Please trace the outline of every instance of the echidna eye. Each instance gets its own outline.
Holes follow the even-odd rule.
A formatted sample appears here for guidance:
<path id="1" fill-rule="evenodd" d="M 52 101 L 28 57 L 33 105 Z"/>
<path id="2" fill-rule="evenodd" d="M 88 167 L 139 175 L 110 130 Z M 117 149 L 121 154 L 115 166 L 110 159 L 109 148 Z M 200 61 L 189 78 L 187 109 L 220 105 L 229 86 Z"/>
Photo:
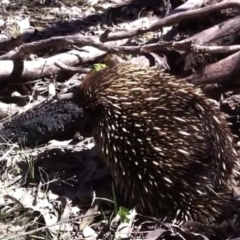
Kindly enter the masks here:
<path id="1" fill-rule="evenodd" d="M 95 119 L 97 119 L 102 116 L 103 112 L 104 108 L 103 110 L 103 105 L 99 104 L 94 106 L 90 106 L 88 105 L 83 107 L 83 115 L 88 116 L 88 118 Z"/>
<path id="2" fill-rule="evenodd" d="M 79 129 L 78 129 L 83 137 L 89 137 L 93 136 L 95 130 L 99 120 L 103 113 L 103 105 L 99 104 L 95 106 L 84 106 L 83 109 L 83 117 L 80 122 L 79 127 Z"/>
<path id="3" fill-rule="evenodd" d="M 97 104 L 99 105 L 94 106 L 92 111 L 91 112 L 92 117 L 97 118 L 101 117 L 101 116 L 103 113 L 103 105 L 101 104 Z"/>

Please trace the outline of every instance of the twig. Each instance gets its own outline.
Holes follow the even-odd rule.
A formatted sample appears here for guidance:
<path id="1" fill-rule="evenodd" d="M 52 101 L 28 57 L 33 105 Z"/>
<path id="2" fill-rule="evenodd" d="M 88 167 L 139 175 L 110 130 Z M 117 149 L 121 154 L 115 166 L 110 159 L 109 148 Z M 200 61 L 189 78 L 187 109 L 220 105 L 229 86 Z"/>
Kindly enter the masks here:
<path id="1" fill-rule="evenodd" d="M 141 52 L 149 53 L 163 50 L 161 51 L 166 51 L 170 49 L 174 50 L 183 51 L 187 51 L 191 50 L 192 42 L 193 41 L 189 41 L 185 40 L 187 41 L 177 42 L 173 42 L 175 41 L 169 42 L 160 42 L 151 44 L 147 44 L 147 45 L 141 47 Z"/>
<path id="2" fill-rule="evenodd" d="M 62 69 L 68 71 L 80 73 L 88 73 L 92 70 L 90 69 L 78 67 L 74 67 L 68 66 L 61 62 L 57 61 L 56 60 L 55 64 Z"/>
<path id="3" fill-rule="evenodd" d="M 192 45 L 192 49 L 194 52 L 198 52 L 215 53 L 231 53 L 235 52 L 240 51 L 240 45 L 224 46 L 206 46 Z"/>
<path id="4" fill-rule="evenodd" d="M 5 240 L 9 240 L 25 236 L 35 233 L 39 231 L 41 231 L 49 228 L 52 227 L 65 223 L 76 220 L 81 219 L 87 217 L 96 216 L 100 215 L 100 212 L 99 211 L 97 212 L 96 213 L 82 216 L 79 216 L 74 218 L 66 219 L 50 225 L 39 228 L 35 230 L 30 231 L 22 233 L 18 235 L 10 236 L 12 237 L 5 238 Z"/>

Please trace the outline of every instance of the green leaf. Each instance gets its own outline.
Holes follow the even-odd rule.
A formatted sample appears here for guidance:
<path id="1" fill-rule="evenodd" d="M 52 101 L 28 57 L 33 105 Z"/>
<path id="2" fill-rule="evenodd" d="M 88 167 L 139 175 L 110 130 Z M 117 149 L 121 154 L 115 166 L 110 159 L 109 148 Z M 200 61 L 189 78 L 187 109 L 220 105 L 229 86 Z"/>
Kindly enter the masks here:
<path id="1" fill-rule="evenodd" d="M 122 223 L 123 222 L 127 222 L 127 223 L 131 220 L 126 216 L 129 215 L 129 210 L 123 207 L 120 207 L 118 213 L 120 217 Z"/>
<path id="2" fill-rule="evenodd" d="M 93 64 L 92 69 L 96 71 L 99 71 L 106 67 L 106 64 L 98 63 L 97 64 Z"/>

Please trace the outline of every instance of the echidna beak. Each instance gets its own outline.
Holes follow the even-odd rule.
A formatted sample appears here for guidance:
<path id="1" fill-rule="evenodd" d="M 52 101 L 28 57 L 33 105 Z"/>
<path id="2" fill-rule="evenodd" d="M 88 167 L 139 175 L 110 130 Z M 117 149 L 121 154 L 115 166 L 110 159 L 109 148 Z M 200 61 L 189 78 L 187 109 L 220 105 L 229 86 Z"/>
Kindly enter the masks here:
<path id="1" fill-rule="evenodd" d="M 66 93 L 62 94 L 57 94 L 57 99 L 60 100 L 73 100 L 74 96 L 74 94 L 72 93 Z"/>
<path id="2" fill-rule="evenodd" d="M 80 107 L 82 107 L 81 100 L 79 100 L 79 96 L 78 98 L 79 94 L 78 89 L 73 90 L 72 92 L 61 94 L 56 94 L 56 99 L 60 101 L 63 100 L 67 100 L 71 101 L 76 104 Z"/>

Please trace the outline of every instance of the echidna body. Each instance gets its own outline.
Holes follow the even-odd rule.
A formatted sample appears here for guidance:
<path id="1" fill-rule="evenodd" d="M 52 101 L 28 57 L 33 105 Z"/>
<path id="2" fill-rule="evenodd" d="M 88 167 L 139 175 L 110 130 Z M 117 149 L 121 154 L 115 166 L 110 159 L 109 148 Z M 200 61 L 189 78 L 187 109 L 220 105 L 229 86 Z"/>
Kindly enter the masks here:
<path id="1" fill-rule="evenodd" d="M 237 154 L 233 147 L 232 136 L 224 116 L 211 101 L 204 96 L 199 89 L 188 83 L 175 80 L 174 77 L 158 70 L 132 64 L 121 63 L 108 67 L 100 71 L 89 74 L 80 85 L 76 94 L 76 100 L 83 108 L 83 113 L 86 118 L 91 119 L 91 130 L 100 154 L 109 167 L 116 184 L 119 184 L 126 197 L 135 202 L 141 211 L 150 210 L 153 215 L 172 221 L 179 222 L 189 220 L 204 222 L 214 221 L 221 213 L 222 209 L 228 201 L 225 195 L 233 181 L 237 167 Z"/>

